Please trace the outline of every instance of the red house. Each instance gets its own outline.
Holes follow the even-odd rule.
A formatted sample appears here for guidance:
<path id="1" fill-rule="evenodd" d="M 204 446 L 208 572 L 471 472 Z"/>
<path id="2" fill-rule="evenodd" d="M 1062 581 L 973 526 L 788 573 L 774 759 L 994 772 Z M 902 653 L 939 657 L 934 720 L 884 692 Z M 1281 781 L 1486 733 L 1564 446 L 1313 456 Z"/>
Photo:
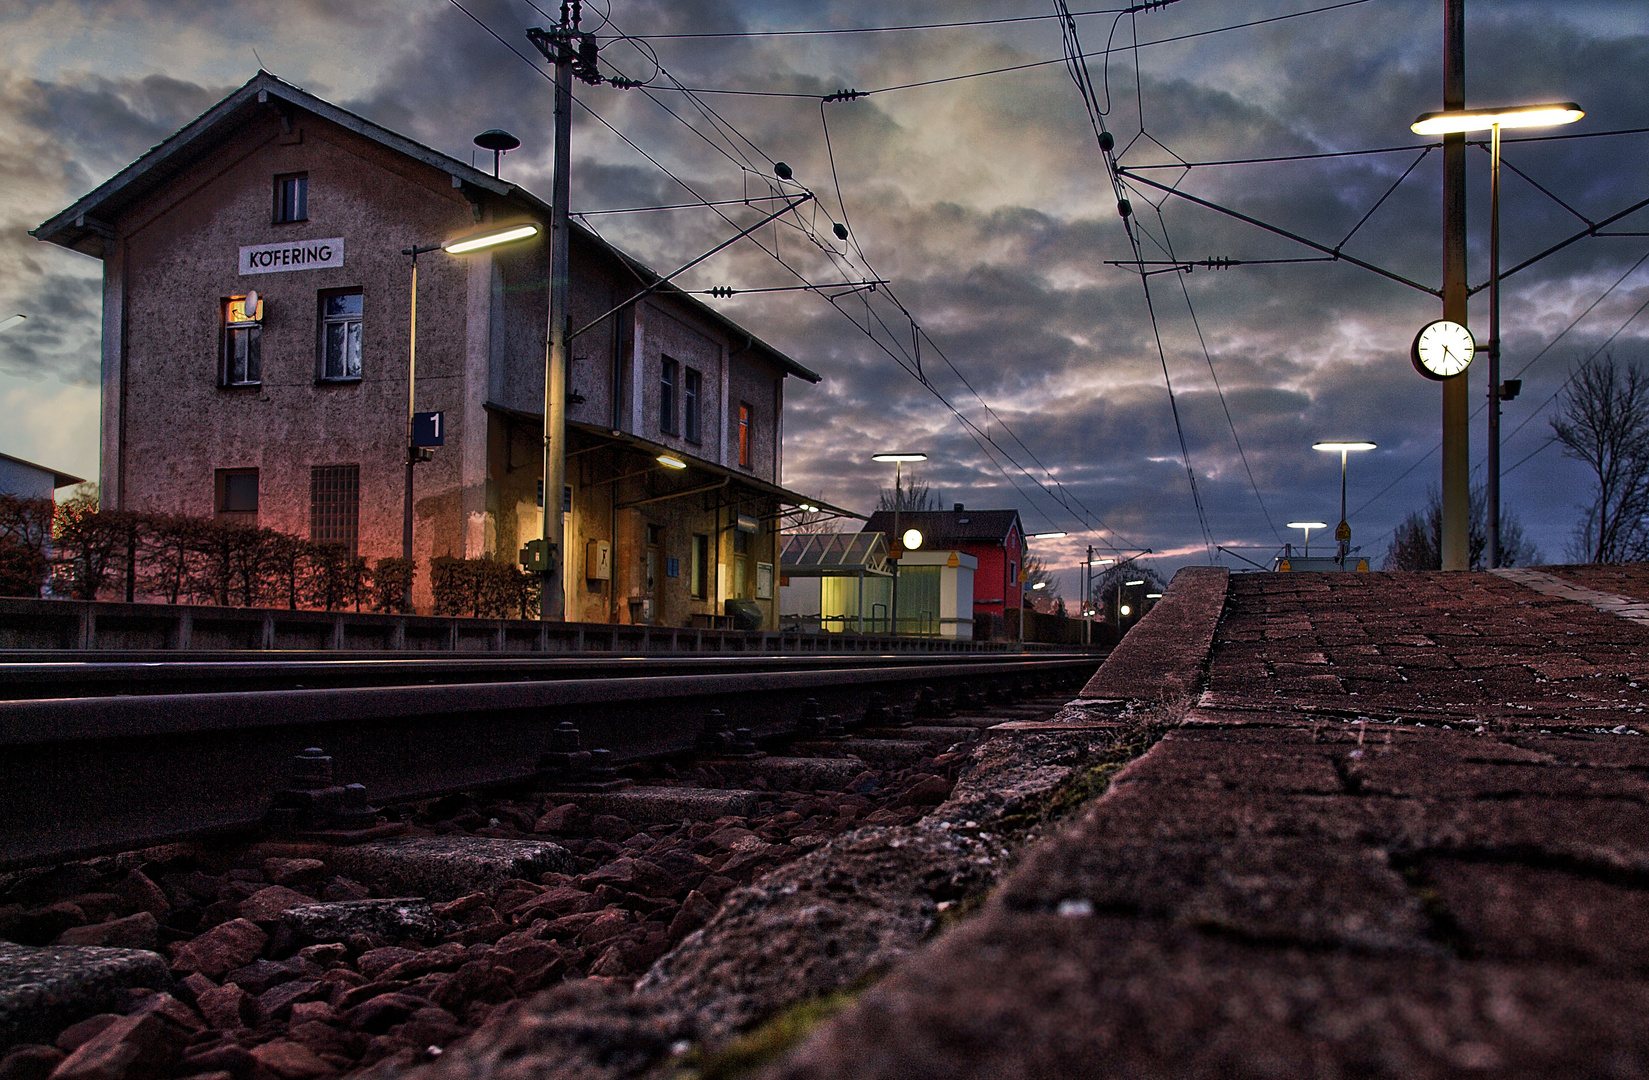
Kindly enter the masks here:
<path id="1" fill-rule="evenodd" d="M 974 556 L 979 562 L 974 577 L 974 599 L 975 633 L 983 636 L 987 613 L 999 620 L 1022 603 L 1022 572 L 1025 533 L 1016 510 L 968 510 L 958 502 L 951 511 L 899 511 L 896 536 L 893 511 L 878 511 L 869 518 L 864 530 L 887 533 L 890 549 L 898 549 L 903 533 L 913 528 L 922 533 L 922 549 L 956 550 Z"/>

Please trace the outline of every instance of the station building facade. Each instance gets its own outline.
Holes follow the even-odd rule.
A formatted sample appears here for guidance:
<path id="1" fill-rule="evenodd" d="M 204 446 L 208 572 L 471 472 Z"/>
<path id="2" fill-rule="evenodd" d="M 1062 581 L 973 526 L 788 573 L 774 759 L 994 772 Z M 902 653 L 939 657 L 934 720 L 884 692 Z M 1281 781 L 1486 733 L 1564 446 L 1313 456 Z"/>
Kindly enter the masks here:
<path id="1" fill-rule="evenodd" d="M 427 609 L 429 558 L 444 555 L 515 562 L 524 542 L 540 535 L 550 207 L 528 191 L 396 134 L 263 72 L 32 234 L 104 262 L 100 480 L 104 504 L 113 508 L 235 519 L 346 546 L 367 558 L 401 555 L 408 402 L 411 261 L 402 250 L 530 220 L 543 228 L 529 240 L 460 257 L 435 250 L 418 257 L 416 410 L 443 413 L 445 443 L 415 469 L 415 605 Z M 756 603 L 763 627 L 777 626 L 777 540 L 783 516 L 803 500 L 781 486 L 785 380 L 820 377 L 673 286 L 626 304 L 659 276 L 576 224 L 571 231 L 571 326 L 617 311 L 569 344 L 563 583 L 568 620 L 685 625 L 726 617 L 728 599 Z M 661 454 L 688 466 L 665 468 Z"/>

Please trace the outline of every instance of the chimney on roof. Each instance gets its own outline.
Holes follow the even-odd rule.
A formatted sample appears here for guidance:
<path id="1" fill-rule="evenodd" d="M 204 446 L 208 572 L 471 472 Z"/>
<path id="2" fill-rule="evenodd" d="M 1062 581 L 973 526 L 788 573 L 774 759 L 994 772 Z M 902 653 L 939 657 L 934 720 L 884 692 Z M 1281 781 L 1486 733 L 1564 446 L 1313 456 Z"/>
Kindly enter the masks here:
<path id="1" fill-rule="evenodd" d="M 965 508 L 963 503 L 955 503 L 953 506 L 953 512 L 959 513 L 963 512 Z"/>

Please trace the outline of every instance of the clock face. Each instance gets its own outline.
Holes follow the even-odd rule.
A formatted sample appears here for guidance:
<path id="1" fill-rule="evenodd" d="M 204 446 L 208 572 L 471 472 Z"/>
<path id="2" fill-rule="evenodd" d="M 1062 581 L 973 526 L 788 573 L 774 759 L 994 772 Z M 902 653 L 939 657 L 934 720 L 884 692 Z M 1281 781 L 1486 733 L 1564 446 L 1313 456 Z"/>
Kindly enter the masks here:
<path id="1" fill-rule="evenodd" d="M 1476 350 L 1475 340 L 1467 327 L 1449 320 L 1438 320 L 1424 326 L 1416 336 L 1411 351 L 1411 359 L 1417 371 L 1428 378 L 1440 380 L 1458 375 L 1470 365 Z"/>

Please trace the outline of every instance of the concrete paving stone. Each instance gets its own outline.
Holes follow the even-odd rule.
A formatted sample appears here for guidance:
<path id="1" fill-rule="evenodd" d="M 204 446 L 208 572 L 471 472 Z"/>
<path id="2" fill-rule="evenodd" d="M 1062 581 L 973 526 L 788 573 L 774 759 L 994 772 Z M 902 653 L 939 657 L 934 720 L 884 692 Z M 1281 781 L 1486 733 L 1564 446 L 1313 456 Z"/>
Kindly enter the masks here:
<path id="1" fill-rule="evenodd" d="M 1097 912 L 1121 912 L 1160 918 L 1252 939 L 1375 949 L 1426 949 L 1428 923 L 1418 898 L 1376 848 L 1326 843 L 1321 839 L 1249 837 L 1240 846 L 1205 840 L 1173 844 L 1157 838 L 1141 843 L 1107 841 L 1088 834 L 1037 846 L 1000 894 L 1000 901 L 1010 912 L 1054 912 L 1084 900 Z"/>
<path id="2" fill-rule="evenodd" d="M 743 790 L 664 787 L 657 788 L 640 787 L 611 792 L 548 793 L 545 804 L 551 806 L 572 803 L 588 813 L 614 815 L 639 824 L 657 824 L 685 821 L 713 821 L 722 817 L 748 817 L 756 814 L 759 795 L 755 792 Z"/>
<path id="3" fill-rule="evenodd" d="M 1334 793 L 1344 791 L 1328 747 L 1293 747 L 1256 743 L 1237 746 L 1183 741 L 1159 744 L 1156 751 L 1138 760 L 1115 782 L 1142 785 L 1187 785 L 1190 789 L 1225 788 L 1259 791 Z"/>
<path id="4" fill-rule="evenodd" d="M 542 873 L 567 871 L 570 854 L 561 846 L 541 840 L 512 840 L 465 836 L 443 836 L 381 841 L 337 848 L 329 860 L 338 871 L 358 880 L 370 880 L 396 892 L 442 901 L 489 889 L 509 879 L 537 880 Z"/>
<path id="5" fill-rule="evenodd" d="M 160 990 L 172 985 L 166 958 L 146 950 L 87 946 L 30 947 L 0 941 L 0 1050 L 24 1042 L 50 1042 L 62 1028 L 94 1014 L 110 1011 L 119 990 L 138 987 Z"/>
<path id="6" fill-rule="evenodd" d="M 1530 796 L 1649 801 L 1649 778 L 1627 770 L 1581 769 L 1561 765 L 1517 762 L 1473 762 L 1457 756 L 1394 747 L 1384 753 L 1371 749 L 1355 760 L 1342 756 L 1339 767 L 1358 793 L 1407 797 L 1446 796 L 1450 798 L 1497 799 Z"/>
<path id="7" fill-rule="evenodd" d="M 1284 694 L 1295 693 L 1317 695 L 1340 695 L 1345 693 L 1345 687 L 1336 676 L 1328 674 L 1305 677 L 1286 678 L 1280 677 L 1274 678 L 1268 685 L 1273 694 Z"/>
<path id="8" fill-rule="evenodd" d="M 1641 931 L 1649 922 L 1649 894 L 1640 888 L 1551 869 L 1518 864 L 1471 862 L 1444 858 L 1425 858 L 1417 868 L 1426 888 L 1433 891 L 1475 956 L 1496 959 L 1574 964 L 1639 976 L 1649 973 L 1649 939 Z"/>
<path id="9" fill-rule="evenodd" d="M 1560 763 L 1603 768 L 1649 769 L 1649 736 L 1573 734 L 1552 736 L 1530 735 L 1509 736 L 1509 742 Z"/>
<path id="10" fill-rule="evenodd" d="M 1262 947 L 1133 919 L 1044 915 L 982 920 L 965 927 L 864 995 L 858 1006 L 829 1022 L 779 1064 L 758 1075 L 767 1080 L 995 1078 L 1010 1077 L 1162 1077 L 1207 1078 L 1356 1077 L 1397 1078 L 1575 1076 L 1578 1061 L 1610 1062 L 1609 1075 L 1637 1075 L 1649 1062 L 1649 1030 L 1640 1021 L 1649 1002 L 1649 984 L 1557 969 L 1462 962 L 1439 955 L 1375 955 Z"/>
<path id="11" fill-rule="evenodd" d="M 1440 798 L 1390 801 L 1410 804 L 1411 811 L 1388 844 L 1395 852 L 1448 853 L 1472 856 L 1569 861 L 1605 871 L 1639 874 L 1649 872 L 1649 807 L 1626 800 L 1525 797 L 1506 799 L 1462 799 Z"/>
<path id="12" fill-rule="evenodd" d="M 942 749 L 927 741 L 903 739 L 870 739 L 850 738 L 828 744 L 839 753 L 851 755 L 869 764 L 881 767 L 891 766 L 900 767 L 909 765 Z"/>
<path id="13" fill-rule="evenodd" d="M 1194 692 L 1202 681 L 1209 647 L 1225 603 L 1228 571 L 1218 567 L 1186 568 L 1175 575 L 1161 601 L 1118 644 L 1081 693 L 1082 697 L 1151 700 L 1164 700 Z"/>

